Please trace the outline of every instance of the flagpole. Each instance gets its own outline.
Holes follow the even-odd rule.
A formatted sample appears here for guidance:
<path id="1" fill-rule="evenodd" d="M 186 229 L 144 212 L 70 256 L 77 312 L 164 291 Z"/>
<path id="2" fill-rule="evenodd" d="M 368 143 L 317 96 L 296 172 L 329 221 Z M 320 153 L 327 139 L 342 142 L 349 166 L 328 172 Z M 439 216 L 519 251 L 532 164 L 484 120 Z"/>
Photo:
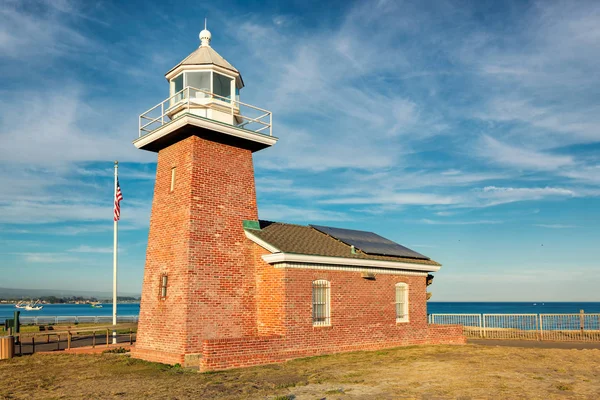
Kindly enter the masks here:
<path id="1" fill-rule="evenodd" d="M 117 343 L 116 330 L 114 327 L 117 323 L 117 261 L 118 239 L 118 223 L 117 218 L 113 218 L 114 222 L 114 232 L 113 255 L 113 322 L 112 343 L 115 344 Z M 118 167 L 118 161 L 115 161 L 114 166 L 114 194 L 113 201 L 115 202 L 117 198 Z M 115 207 L 114 203 L 112 207 Z"/>

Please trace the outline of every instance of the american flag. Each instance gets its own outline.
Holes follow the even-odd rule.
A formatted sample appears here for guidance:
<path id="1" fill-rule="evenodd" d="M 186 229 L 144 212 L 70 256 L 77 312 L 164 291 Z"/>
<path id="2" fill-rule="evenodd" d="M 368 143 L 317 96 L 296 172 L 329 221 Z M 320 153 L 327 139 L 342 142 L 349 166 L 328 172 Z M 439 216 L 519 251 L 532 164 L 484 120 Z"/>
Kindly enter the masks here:
<path id="1" fill-rule="evenodd" d="M 117 180 L 117 188 L 114 203 L 114 221 L 119 221 L 120 219 L 120 203 L 123 198 L 120 186 L 118 179 Z"/>

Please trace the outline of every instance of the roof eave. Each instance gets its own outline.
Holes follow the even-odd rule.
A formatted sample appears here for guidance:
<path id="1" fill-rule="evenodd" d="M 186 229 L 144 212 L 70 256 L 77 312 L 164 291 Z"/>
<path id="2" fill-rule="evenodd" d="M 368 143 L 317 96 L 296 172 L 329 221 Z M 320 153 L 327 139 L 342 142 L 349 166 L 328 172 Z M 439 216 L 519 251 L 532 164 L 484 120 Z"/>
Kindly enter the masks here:
<path id="1" fill-rule="evenodd" d="M 389 261 L 368 259 L 336 257 L 300 254 L 278 252 L 270 254 L 263 255 L 262 259 L 269 264 L 288 263 L 322 264 L 331 265 L 342 265 L 347 267 L 366 268 L 379 268 L 397 270 L 401 271 L 404 270 L 424 272 L 438 272 L 442 265 L 434 265 L 415 263 Z"/>
<path id="2" fill-rule="evenodd" d="M 384 268 L 400 270 L 411 270 L 427 272 L 438 272 L 442 265 L 432 260 L 427 260 L 436 264 L 430 264 L 414 262 L 381 260 L 364 258 L 348 257 L 339 257 L 325 256 L 310 254 L 303 254 L 284 252 L 256 235 L 252 233 L 252 229 L 244 229 L 245 237 L 273 254 L 262 255 L 264 261 L 270 264 L 289 262 L 297 262 L 317 264 L 322 264 L 343 265 L 347 266 Z"/>

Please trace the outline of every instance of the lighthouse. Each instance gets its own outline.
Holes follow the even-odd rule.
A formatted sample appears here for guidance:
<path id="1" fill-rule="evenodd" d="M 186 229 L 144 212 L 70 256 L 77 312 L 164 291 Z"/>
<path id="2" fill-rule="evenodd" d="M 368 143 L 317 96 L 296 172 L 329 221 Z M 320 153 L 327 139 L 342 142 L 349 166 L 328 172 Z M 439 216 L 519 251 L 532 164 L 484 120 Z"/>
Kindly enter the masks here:
<path id="1" fill-rule="evenodd" d="M 272 117 L 269 111 L 240 101 L 240 93 L 244 86 L 241 73 L 213 49 L 211 33 L 205 28 L 200 34 L 200 46 L 167 73 L 168 91 L 164 100 L 139 116 L 139 136 L 133 143 L 139 149 L 157 153 L 157 168 L 148 239 L 137 339 L 131 356 L 151 361 L 197 367 L 202 371 L 280 362 L 294 358 L 358 350 L 372 350 L 414 344 L 459 344 L 466 342 L 461 326 L 429 325 L 427 314 L 428 284 L 442 265 L 428 257 L 373 232 L 317 225 L 302 225 L 258 220 L 252 153 L 274 145 L 277 141 L 272 131 Z M 406 235 L 408 230 L 399 227 L 395 235 Z"/>
<path id="2" fill-rule="evenodd" d="M 272 117 L 269 111 L 241 102 L 240 91 L 245 86 L 240 72 L 211 47 L 212 34 L 206 28 L 200 32 L 200 43 L 197 49 L 166 73 L 168 92 L 164 100 L 139 116 L 139 136 L 133 143 L 136 148 L 157 153 L 157 170 L 151 214 L 136 347 L 133 352 L 134 357 L 165 363 L 192 365 L 200 354 L 203 340 L 256 336 L 253 258 L 251 243 L 245 237 L 243 222 L 258 220 L 252 154 L 275 144 L 277 140 L 272 131 Z"/>

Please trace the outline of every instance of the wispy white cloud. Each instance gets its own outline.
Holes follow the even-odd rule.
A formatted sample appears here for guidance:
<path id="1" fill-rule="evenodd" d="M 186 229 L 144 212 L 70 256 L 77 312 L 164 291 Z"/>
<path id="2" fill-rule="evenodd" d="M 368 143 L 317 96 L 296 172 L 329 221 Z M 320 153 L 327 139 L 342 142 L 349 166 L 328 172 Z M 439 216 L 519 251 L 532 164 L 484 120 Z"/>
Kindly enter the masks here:
<path id="1" fill-rule="evenodd" d="M 279 221 L 302 222 L 304 223 L 312 221 L 347 221 L 352 219 L 350 216 L 342 212 L 322 210 L 317 208 L 307 208 L 282 205 L 265 205 L 259 209 L 260 219 Z"/>
<path id="2" fill-rule="evenodd" d="M 560 175 L 570 178 L 574 180 L 582 183 L 593 184 L 595 185 L 600 184 L 600 165 L 593 165 L 595 166 L 581 167 L 560 171 Z"/>
<path id="3" fill-rule="evenodd" d="M 114 248 L 110 247 L 97 247 L 86 245 L 79 245 L 81 246 L 68 250 L 68 252 L 73 253 L 101 253 L 103 254 L 108 253 L 112 253 Z M 124 252 L 125 249 L 121 249 L 121 252 Z"/>
<path id="4" fill-rule="evenodd" d="M 66 263 L 73 262 L 79 260 L 75 257 L 71 256 L 61 253 L 22 253 L 20 254 L 26 262 L 33 263 Z"/>
<path id="5" fill-rule="evenodd" d="M 5 1 L 0 9 L 3 22 L 0 26 L 0 53 L 5 57 L 22 60 L 52 56 L 64 56 L 72 58 L 78 53 L 93 51 L 98 43 L 62 21 L 65 12 L 73 12 L 73 5 L 65 1 L 49 2 L 29 2 L 26 7 L 24 3 L 13 1 Z"/>
<path id="6" fill-rule="evenodd" d="M 578 227 L 576 225 L 562 224 L 534 224 L 534 226 L 551 229 L 569 229 Z"/>
<path id="7" fill-rule="evenodd" d="M 128 144 L 132 136 L 131 130 L 125 130 L 114 124 L 111 133 L 95 127 L 94 122 L 98 122 L 98 127 L 102 126 L 100 122 L 106 115 L 97 115 L 93 107 L 84 100 L 83 87 L 77 85 L 69 87 L 62 87 L 58 90 L 37 90 L 27 89 L 19 91 L 2 111 L 0 123 L 0 140 L 4 144 L 0 149 L 0 158 L 3 163 L 24 164 L 40 166 L 64 166 L 74 162 L 83 162 L 115 160 L 144 162 L 152 159 L 149 154 L 138 150 Z M 81 129 L 81 123 L 87 121 L 85 130 Z M 23 108 L 29 111 L 23 114 Z"/>
<path id="8" fill-rule="evenodd" d="M 430 225 L 489 225 L 502 224 L 504 221 L 492 220 L 485 220 L 463 221 L 437 220 L 425 219 L 421 219 L 419 222 Z"/>
<path id="9" fill-rule="evenodd" d="M 459 199 L 451 196 L 447 196 L 424 193 L 384 193 L 363 197 L 356 197 L 334 198 L 320 201 L 321 204 L 384 204 L 407 205 L 450 205 L 459 203 Z"/>
<path id="10" fill-rule="evenodd" d="M 454 211 L 439 211 L 435 213 L 435 214 L 439 216 L 446 217 L 455 215 L 457 213 Z"/>
<path id="11" fill-rule="evenodd" d="M 424 244 L 412 244 L 408 246 L 410 247 L 419 248 L 437 248 L 440 247 L 436 245 Z"/>
<path id="12" fill-rule="evenodd" d="M 510 145 L 501 142 L 488 135 L 483 135 L 478 146 L 479 155 L 485 158 L 491 162 L 506 167 L 512 167 L 537 170 L 554 170 L 574 164 L 573 157 L 566 155 L 556 155 L 545 153 L 539 151 L 526 149 L 518 145 Z"/>
<path id="13" fill-rule="evenodd" d="M 525 201 L 538 200 L 548 198 L 562 199 L 575 197 L 577 193 L 572 190 L 561 188 L 551 187 L 529 188 L 497 187 L 493 186 L 487 186 L 477 193 L 477 197 L 483 201 L 486 206 L 496 205 L 521 201 Z"/>

